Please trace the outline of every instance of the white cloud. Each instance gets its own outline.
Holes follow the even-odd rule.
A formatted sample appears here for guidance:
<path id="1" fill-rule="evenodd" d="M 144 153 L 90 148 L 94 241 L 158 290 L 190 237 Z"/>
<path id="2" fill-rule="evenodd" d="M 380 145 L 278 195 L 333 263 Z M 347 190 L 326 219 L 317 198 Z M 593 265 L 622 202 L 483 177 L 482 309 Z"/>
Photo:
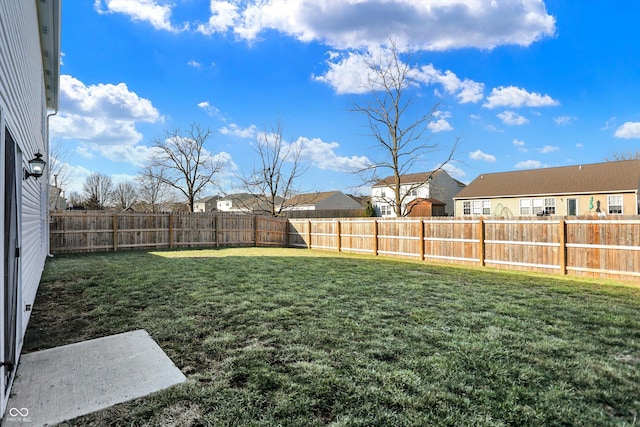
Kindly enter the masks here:
<path id="1" fill-rule="evenodd" d="M 522 116 L 512 111 L 505 111 L 496 115 L 504 124 L 516 126 L 523 125 L 529 123 L 529 120 Z"/>
<path id="2" fill-rule="evenodd" d="M 519 147 L 523 147 L 525 144 L 525 142 L 521 140 L 515 139 L 513 140 L 513 144 Z"/>
<path id="3" fill-rule="evenodd" d="M 136 145 L 144 138 L 136 128 L 136 123 L 141 122 L 153 123 L 163 119 L 149 99 L 140 98 L 135 92 L 130 91 L 124 83 L 115 85 L 111 84 L 86 85 L 77 79 L 63 74 L 60 79 L 60 109 L 59 114 L 51 118 L 50 126 L 51 136 L 77 140 L 81 143 L 77 150 L 79 155 L 90 158 L 98 153 L 112 160 L 128 162 L 137 166 L 146 159 L 147 147 Z"/>
<path id="4" fill-rule="evenodd" d="M 547 145 L 540 149 L 539 150 L 540 152 L 544 154 L 550 153 L 556 151 L 560 149 L 560 147 Z"/>
<path id="5" fill-rule="evenodd" d="M 92 117 L 108 118 L 112 120 L 139 121 L 152 123 L 161 119 L 158 111 L 152 104 L 150 100 L 140 97 L 134 92 L 130 91 L 125 83 L 120 83 L 116 85 L 108 84 L 86 85 L 79 80 L 69 75 L 60 75 L 60 110 L 65 113 Z"/>
<path id="6" fill-rule="evenodd" d="M 220 111 L 217 107 L 213 106 L 207 101 L 204 101 L 197 104 L 198 108 L 199 108 L 205 111 L 208 115 L 213 116 L 217 115 L 221 112 Z"/>
<path id="7" fill-rule="evenodd" d="M 176 32 L 184 30 L 188 28 L 186 25 L 181 28 L 174 27 L 171 23 L 172 6 L 165 4 L 161 4 L 156 0 L 95 0 L 94 4 L 94 8 L 98 13 L 103 14 L 121 13 L 128 16 L 134 21 L 148 22 L 157 30 L 164 30 L 172 32 Z"/>
<path id="8" fill-rule="evenodd" d="M 291 144 L 300 149 L 300 159 L 308 162 L 322 170 L 328 170 L 340 172 L 354 172 L 365 168 L 371 165 L 370 160 L 365 156 L 350 156 L 352 157 L 338 156 L 334 151 L 339 148 L 338 142 L 325 142 L 318 138 L 312 138 L 300 137 Z"/>
<path id="9" fill-rule="evenodd" d="M 365 53 L 359 53 L 349 52 L 345 54 L 330 52 L 326 63 L 329 69 L 322 75 L 311 77 L 315 80 L 330 85 L 337 94 L 357 94 L 366 93 L 379 86 L 376 81 L 376 77 L 371 71 L 369 64 L 385 63 L 390 60 L 390 51 L 386 49 L 373 49 Z M 443 88 L 445 93 L 455 97 L 461 104 L 478 102 L 483 99 L 484 84 L 467 79 L 461 79 L 449 70 L 442 72 L 430 64 L 409 70 L 409 77 L 417 84 L 422 84 L 426 86 L 439 85 Z"/>
<path id="10" fill-rule="evenodd" d="M 446 164 L 437 166 L 445 170 L 449 175 L 455 178 L 460 179 L 467 175 L 466 174 L 462 169 L 458 167 L 453 163 L 450 162 Z"/>
<path id="11" fill-rule="evenodd" d="M 224 32 L 236 26 L 240 17 L 236 2 L 229 1 L 211 0 L 210 5 L 211 16 L 206 24 L 201 24 L 197 26 L 197 31 L 208 35 L 220 32 Z"/>
<path id="12" fill-rule="evenodd" d="M 197 68 L 202 68 L 202 64 L 195 60 L 189 60 L 187 64 L 192 67 Z"/>
<path id="13" fill-rule="evenodd" d="M 447 120 L 441 118 L 435 121 L 433 121 L 428 124 L 428 128 L 434 133 L 436 133 L 444 131 L 449 131 L 453 130 L 453 128 Z"/>
<path id="14" fill-rule="evenodd" d="M 496 161 L 496 157 L 493 155 L 487 154 L 481 151 L 481 150 L 477 150 L 469 153 L 469 157 L 474 160 L 484 161 L 489 162 L 491 163 Z"/>
<path id="15" fill-rule="evenodd" d="M 254 125 L 250 125 L 249 127 L 243 129 L 233 123 L 226 127 L 226 126 L 219 129 L 219 132 L 225 135 L 230 135 L 235 136 L 241 138 L 252 139 L 256 137 L 258 132 L 258 128 Z"/>
<path id="16" fill-rule="evenodd" d="M 435 69 L 431 63 L 416 71 L 414 77 L 417 81 L 421 81 L 428 85 L 436 83 L 441 84 L 445 92 L 456 97 L 460 103 L 478 102 L 483 99 L 484 84 L 467 79 L 461 80 L 452 72 L 448 70 L 444 72 Z"/>
<path id="17" fill-rule="evenodd" d="M 517 163 L 514 167 L 517 169 L 536 169 L 541 168 L 548 167 L 548 165 L 542 163 L 542 162 L 535 160 L 525 160 L 527 161 L 522 161 Z"/>
<path id="18" fill-rule="evenodd" d="M 224 12 L 211 10 L 219 29 L 229 29 L 233 20 L 235 34 L 247 40 L 255 40 L 262 31 L 273 29 L 304 42 L 318 41 L 339 49 L 358 49 L 385 44 L 391 36 L 403 50 L 425 50 L 440 51 L 467 47 L 489 49 L 503 45 L 516 45 L 527 46 L 545 37 L 553 36 L 555 32 L 555 18 L 547 13 L 543 0 L 524 0 L 517 2 L 498 2 L 494 0 L 439 0 L 427 2 L 423 0 L 361 0 L 357 1 L 279 0 L 253 0 L 240 12 L 234 6 L 240 2 L 225 1 Z"/>
<path id="19" fill-rule="evenodd" d="M 584 144 L 580 143 L 576 143 L 576 147 L 579 148 L 583 148 L 584 146 Z"/>
<path id="20" fill-rule="evenodd" d="M 626 122 L 616 129 L 614 136 L 618 138 L 630 139 L 633 138 L 640 138 L 640 122 Z"/>
<path id="21" fill-rule="evenodd" d="M 562 116 L 558 116 L 553 119 L 554 123 L 559 126 L 571 125 L 570 124 L 577 118 L 570 116 L 564 115 Z"/>
<path id="22" fill-rule="evenodd" d="M 523 107 L 536 107 L 555 106 L 559 105 L 559 102 L 548 95 L 543 95 L 534 92 L 530 93 L 524 89 L 513 86 L 506 87 L 502 86 L 492 90 L 483 106 L 487 108 L 506 107 L 518 108 Z"/>

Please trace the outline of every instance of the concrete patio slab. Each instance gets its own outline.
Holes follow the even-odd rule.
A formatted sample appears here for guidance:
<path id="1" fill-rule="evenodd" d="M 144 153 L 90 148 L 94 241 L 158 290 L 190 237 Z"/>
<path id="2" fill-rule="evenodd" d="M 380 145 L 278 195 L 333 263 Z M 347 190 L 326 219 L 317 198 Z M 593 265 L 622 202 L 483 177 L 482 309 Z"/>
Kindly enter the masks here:
<path id="1" fill-rule="evenodd" d="M 185 381 L 187 379 L 144 329 L 129 332 L 22 355 L 2 425 L 7 426 L 25 425 L 34 426 L 52 425 L 133 399 L 145 396 Z"/>

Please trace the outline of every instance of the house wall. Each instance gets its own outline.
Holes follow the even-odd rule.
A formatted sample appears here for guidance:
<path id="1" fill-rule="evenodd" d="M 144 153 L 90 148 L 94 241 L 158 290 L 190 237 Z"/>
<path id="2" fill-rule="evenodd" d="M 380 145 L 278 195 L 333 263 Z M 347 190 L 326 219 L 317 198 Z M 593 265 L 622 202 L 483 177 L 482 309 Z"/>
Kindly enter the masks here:
<path id="1" fill-rule="evenodd" d="M 386 217 L 395 217 L 394 208 L 389 202 L 395 199 L 393 187 L 372 187 L 372 194 L 371 198 L 373 207 L 376 211 L 376 215 Z M 405 206 L 417 198 L 430 198 L 429 182 L 424 185 L 414 189 L 415 193 L 406 197 L 403 206 Z M 405 184 L 401 186 L 401 194 L 403 194 L 410 190 L 410 189 L 413 184 Z M 385 206 L 390 206 L 390 214 L 384 214 L 382 207 Z"/>
<path id="2" fill-rule="evenodd" d="M 622 195 L 623 211 L 621 215 L 634 215 L 638 214 L 638 207 L 637 194 L 632 192 L 619 194 L 613 193 L 605 193 L 582 195 L 568 195 L 537 197 L 524 197 L 485 199 L 472 199 L 475 200 L 490 200 L 491 206 L 489 215 L 483 214 L 483 216 L 493 216 L 510 217 L 527 216 L 520 213 L 520 200 L 536 198 L 540 199 L 551 198 L 555 200 L 555 215 L 562 216 L 569 216 L 568 199 L 575 199 L 577 203 L 576 215 L 592 215 L 597 214 L 597 202 L 600 201 L 600 208 L 603 214 L 608 214 L 608 196 L 617 195 Z M 463 212 L 463 200 L 455 200 L 455 216 L 466 216 Z M 593 197 L 593 208 L 589 209 L 591 197 Z M 536 216 L 536 212 L 531 212 L 529 216 Z M 471 216 L 475 216 L 472 211 Z"/>
<path id="3" fill-rule="evenodd" d="M 440 170 L 438 173 L 434 174 L 429 182 L 415 189 L 415 194 L 405 198 L 404 205 L 405 206 L 417 198 L 433 198 L 446 203 L 445 208 L 445 214 L 449 216 L 453 216 L 455 212 L 455 204 L 453 199 L 463 187 L 444 170 Z M 372 187 L 372 204 L 376 210 L 376 214 L 381 216 L 396 217 L 391 207 L 392 215 L 381 215 L 381 207 L 389 205 L 388 201 L 394 199 L 393 189 L 389 187 Z M 416 183 L 401 184 L 401 192 L 405 193 Z M 385 196 L 381 195 L 384 191 Z"/>
<path id="4" fill-rule="evenodd" d="M 46 101 L 36 1 L 12 0 L 1 0 L 0 5 L 0 121 L 1 155 L 3 167 L 6 144 L 5 129 L 9 130 L 16 145 L 17 152 L 18 242 L 21 252 L 19 260 L 17 333 L 16 353 L 20 353 L 24 335 L 31 311 L 27 309 L 33 304 L 48 251 L 48 177 L 23 179 L 22 169 L 27 167 L 27 163 L 38 150 L 48 163 L 48 145 L 46 141 Z M 0 410 L 4 412 L 8 396 L 4 387 L 0 387 Z M 4 334 L 4 311 L 0 317 L 0 334 Z M 4 293 L 0 291 L 0 309 L 4 310 Z M 0 354 L 4 354 L 4 335 L 0 341 Z M 5 191 L 4 172 L 1 179 L 0 190 Z M 4 215 L 0 226 L 5 233 Z M 3 212 L 7 209 L 2 198 Z M 2 244 L 3 261 L 6 255 Z M 4 261 L 1 267 L 4 278 Z M 2 379 L 6 368 L 2 367 Z"/>
<path id="5" fill-rule="evenodd" d="M 362 209 L 362 206 L 357 202 L 344 194 L 340 192 L 328 197 L 322 200 L 315 204 L 315 210 L 330 210 L 353 209 Z"/>
<path id="6" fill-rule="evenodd" d="M 445 171 L 442 170 L 434 176 L 431 183 L 431 193 L 430 197 L 441 201 L 446 204 L 444 208 L 446 216 L 453 216 L 455 212 L 455 204 L 453 198 L 464 188 Z"/>

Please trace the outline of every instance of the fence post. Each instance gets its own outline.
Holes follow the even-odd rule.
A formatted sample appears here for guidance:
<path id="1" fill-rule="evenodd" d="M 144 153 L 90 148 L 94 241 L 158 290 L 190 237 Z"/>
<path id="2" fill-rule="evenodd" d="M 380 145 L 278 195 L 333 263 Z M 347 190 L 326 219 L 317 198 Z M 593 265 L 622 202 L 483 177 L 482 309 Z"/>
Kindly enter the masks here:
<path id="1" fill-rule="evenodd" d="M 308 220 L 308 233 L 307 238 L 308 236 L 307 245 L 308 249 L 311 249 L 312 247 L 311 241 L 312 235 L 312 233 L 311 228 L 312 224 L 311 220 Z"/>
<path id="2" fill-rule="evenodd" d="M 258 226 L 258 215 L 254 216 L 254 222 L 253 226 L 254 230 L 254 246 L 257 247 L 258 245 L 258 239 L 259 235 Z"/>
<path id="3" fill-rule="evenodd" d="M 117 214 L 114 214 L 113 217 L 113 250 L 114 252 L 117 251 L 117 235 L 118 231 L 117 222 Z"/>
<path id="4" fill-rule="evenodd" d="M 425 232 L 424 233 L 425 224 L 424 220 L 420 219 L 419 237 L 419 241 L 420 245 L 419 250 L 420 259 L 421 261 L 425 259 L 425 246 L 424 242 Z"/>
<path id="5" fill-rule="evenodd" d="M 341 224 L 340 220 L 337 220 L 336 223 L 336 239 L 337 251 L 340 252 L 341 252 Z"/>
<path id="6" fill-rule="evenodd" d="M 173 214 L 171 213 L 169 213 L 169 248 L 172 249 L 173 247 L 173 234 L 174 236 L 173 229 Z"/>
<path id="7" fill-rule="evenodd" d="M 480 264 L 483 268 L 485 265 L 485 249 L 486 251 L 485 242 L 485 226 L 483 218 L 480 218 L 478 224 L 478 238 L 479 240 L 478 253 Z"/>
<path id="8" fill-rule="evenodd" d="M 285 218 L 285 248 L 289 248 L 290 246 L 290 222 L 288 218 Z"/>
<path id="9" fill-rule="evenodd" d="M 219 247 L 219 217 L 220 216 L 216 215 L 214 217 L 214 225 L 215 243 L 216 247 Z"/>
<path id="10" fill-rule="evenodd" d="M 375 256 L 378 256 L 378 223 L 377 219 L 373 219 L 373 251 Z"/>
<path id="11" fill-rule="evenodd" d="M 566 244 L 567 234 L 566 223 L 564 219 L 561 219 L 559 223 L 559 254 L 560 274 L 565 275 L 567 274 L 567 248 Z"/>

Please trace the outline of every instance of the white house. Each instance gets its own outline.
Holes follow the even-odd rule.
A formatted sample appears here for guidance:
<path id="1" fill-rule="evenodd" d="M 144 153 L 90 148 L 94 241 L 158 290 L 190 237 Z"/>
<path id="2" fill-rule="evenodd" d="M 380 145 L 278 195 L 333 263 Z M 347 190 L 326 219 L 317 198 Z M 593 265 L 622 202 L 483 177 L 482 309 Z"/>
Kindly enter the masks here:
<path id="1" fill-rule="evenodd" d="M 441 169 L 437 171 L 400 175 L 400 189 L 403 215 L 409 214 L 409 208 L 415 199 L 435 199 L 445 203 L 445 214 L 451 217 L 454 213 L 454 206 L 453 197 L 464 188 L 466 184 L 452 178 L 445 170 Z M 395 181 L 393 176 L 389 176 L 372 185 L 372 203 L 378 215 L 384 217 L 396 217 L 395 208 L 396 204 L 395 197 Z"/>
<path id="2" fill-rule="evenodd" d="M 1 203 L 4 214 L 0 223 L 4 240 L 1 249 L 3 262 L 1 266 L 5 292 L 0 292 L 0 347 L 2 387 L 0 387 L 0 413 L 5 411 L 24 337 L 49 247 L 48 230 L 49 186 L 47 168 L 30 162 L 40 160 L 49 163 L 48 118 L 58 108 L 60 48 L 60 0 L 0 0 L 0 156 L 2 167 L 0 175 Z M 29 173 L 38 171 L 29 166 L 37 166 L 43 174 L 39 179 Z"/>
<path id="3" fill-rule="evenodd" d="M 217 210 L 217 205 L 219 196 L 209 196 L 198 200 L 194 201 L 194 207 L 193 212 L 209 212 Z"/>

